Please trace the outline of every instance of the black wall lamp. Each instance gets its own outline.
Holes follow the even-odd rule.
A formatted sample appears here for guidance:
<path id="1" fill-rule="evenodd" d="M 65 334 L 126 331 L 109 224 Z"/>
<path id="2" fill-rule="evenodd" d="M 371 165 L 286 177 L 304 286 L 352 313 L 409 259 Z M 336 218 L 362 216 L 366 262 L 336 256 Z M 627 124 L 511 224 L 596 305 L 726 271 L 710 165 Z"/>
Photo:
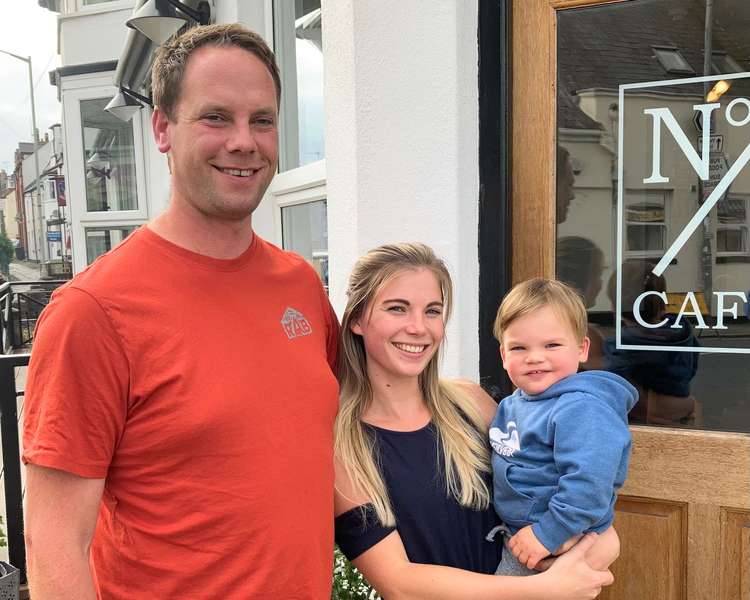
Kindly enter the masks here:
<path id="1" fill-rule="evenodd" d="M 144 4 L 135 10 L 131 18 L 126 22 L 127 26 L 140 32 L 157 45 L 161 45 L 185 25 L 190 20 L 202 25 L 211 23 L 211 4 L 206 0 L 200 0 L 195 7 L 189 5 L 178 0 L 147 0 Z"/>

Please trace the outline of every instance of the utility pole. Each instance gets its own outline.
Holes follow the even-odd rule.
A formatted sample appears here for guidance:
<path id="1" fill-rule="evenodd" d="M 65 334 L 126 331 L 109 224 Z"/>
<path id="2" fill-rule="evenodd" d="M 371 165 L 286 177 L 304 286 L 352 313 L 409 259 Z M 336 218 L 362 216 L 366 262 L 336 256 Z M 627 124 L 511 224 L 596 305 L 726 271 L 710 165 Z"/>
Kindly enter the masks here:
<path id="1" fill-rule="evenodd" d="M 35 109 L 34 86 L 31 56 L 23 57 L 1 49 L 0 53 L 7 55 L 27 63 L 29 80 L 32 123 L 32 131 L 34 148 L 35 188 L 35 196 L 36 216 L 33 220 L 33 231 L 35 246 L 37 250 L 37 257 L 40 262 L 40 274 L 46 255 L 46 240 L 42 239 L 40 244 L 38 240 L 39 235 L 44 236 L 45 227 L 44 229 L 45 220 L 41 197 L 41 186 L 38 154 L 39 142 L 39 132 L 37 126 Z M 37 228 L 37 218 L 41 226 Z"/>

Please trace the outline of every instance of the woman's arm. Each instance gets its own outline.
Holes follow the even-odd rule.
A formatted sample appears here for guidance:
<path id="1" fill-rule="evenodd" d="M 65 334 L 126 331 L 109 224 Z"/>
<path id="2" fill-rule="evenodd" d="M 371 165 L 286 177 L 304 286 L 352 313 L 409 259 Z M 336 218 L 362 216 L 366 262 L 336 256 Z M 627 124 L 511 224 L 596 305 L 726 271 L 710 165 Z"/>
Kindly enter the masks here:
<path id="1" fill-rule="evenodd" d="M 611 584 L 613 580 L 610 572 L 593 570 L 586 564 L 584 556 L 597 538 L 593 535 L 587 536 L 573 549 L 558 559 L 552 567 L 544 573 L 527 577 L 511 577 L 480 574 L 449 567 L 411 563 L 408 558 L 398 532 L 394 532 L 352 561 L 379 593 L 389 600 L 409 599 L 442 600 L 579 600 L 595 598 L 604 586 Z"/>
<path id="2" fill-rule="evenodd" d="M 596 597 L 602 586 L 611 584 L 613 580 L 610 572 L 593 570 L 586 564 L 584 556 L 597 537 L 589 536 L 562 557 L 545 573 L 528 577 L 505 577 L 475 573 L 454 568 L 414 563 L 409 561 L 398 531 L 393 531 L 352 561 L 379 593 L 390 600 L 406 599 L 415 600 L 480 600 L 484 599 L 519 600 L 582 600 Z M 337 516 L 370 501 L 355 489 L 342 466 L 336 463 L 335 515 Z"/>

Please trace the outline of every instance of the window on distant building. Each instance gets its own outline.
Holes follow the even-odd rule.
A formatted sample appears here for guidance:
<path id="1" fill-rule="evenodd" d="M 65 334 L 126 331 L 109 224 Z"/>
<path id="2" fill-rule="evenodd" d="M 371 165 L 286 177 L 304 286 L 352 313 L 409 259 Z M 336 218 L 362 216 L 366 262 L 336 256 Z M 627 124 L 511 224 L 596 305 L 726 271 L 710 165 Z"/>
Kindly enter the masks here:
<path id="1" fill-rule="evenodd" d="M 655 190 L 634 190 L 628 192 L 626 198 L 626 226 L 627 252 L 629 256 L 646 257 L 650 256 L 659 257 L 666 251 L 667 228 L 667 191 Z"/>
<path id="2" fill-rule="evenodd" d="M 687 75 L 695 75 L 695 71 L 686 60 L 677 48 L 662 46 L 652 46 L 657 59 L 665 71 L 670 74 Z"/>
<path id="3" fill-rule="evenodd" d="M 325 155 L 324 133 L 323 71 L 322 28 L 320 0 L 273 0 L 274 46 L 282 77 L 282 98 L 280 110 L 281 144 L 279 162 L 279 171 L 286 171 L 323 159 Z"/>
<path id="4" fill-rule="evenodd" d="M 733 57 L 725 52 L 712 52 L 712 68 L 714 74 L 718 74 L 737 73 L 745 71 Z"/>
<path id="5" fill-rule="evenodd" d="M 732 258 L 750 256 L 748 241 L 748 232 L 750 225 L 748 218 L 748 199 L 731 194 L 717 203 L 717 212 L 718 218 L 717 226 L 716 253 L 717 259 L 721 258 L 728 259 L 720 262 L 731 262 Z"/>

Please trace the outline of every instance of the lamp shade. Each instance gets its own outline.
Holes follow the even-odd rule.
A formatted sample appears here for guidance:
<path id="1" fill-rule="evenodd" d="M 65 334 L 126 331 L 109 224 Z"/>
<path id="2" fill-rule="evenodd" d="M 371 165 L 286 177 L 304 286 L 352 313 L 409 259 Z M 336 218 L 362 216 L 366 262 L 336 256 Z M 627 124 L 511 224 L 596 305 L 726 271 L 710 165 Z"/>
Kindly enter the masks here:
<path id="1" fill-rule="evenodd" d="M 141 33 L 157 45 L 161 45 L 184 26 L 188 20 L 187 16 L 182 16 L 174 10 L 167 12 L 160 9 L 156 0 L 149 0 L 133 13 L 131 18 L 126 21 L 127 26 L 136 30 Z"/>
<path id="2" fill-rule="evenodd" d="M 120 91 L 112 99 L 105 107 L 104 110 L 121 120 L 125 121 L 129 121 L 142 107 L 141 103 L 136 99 Z"/>

